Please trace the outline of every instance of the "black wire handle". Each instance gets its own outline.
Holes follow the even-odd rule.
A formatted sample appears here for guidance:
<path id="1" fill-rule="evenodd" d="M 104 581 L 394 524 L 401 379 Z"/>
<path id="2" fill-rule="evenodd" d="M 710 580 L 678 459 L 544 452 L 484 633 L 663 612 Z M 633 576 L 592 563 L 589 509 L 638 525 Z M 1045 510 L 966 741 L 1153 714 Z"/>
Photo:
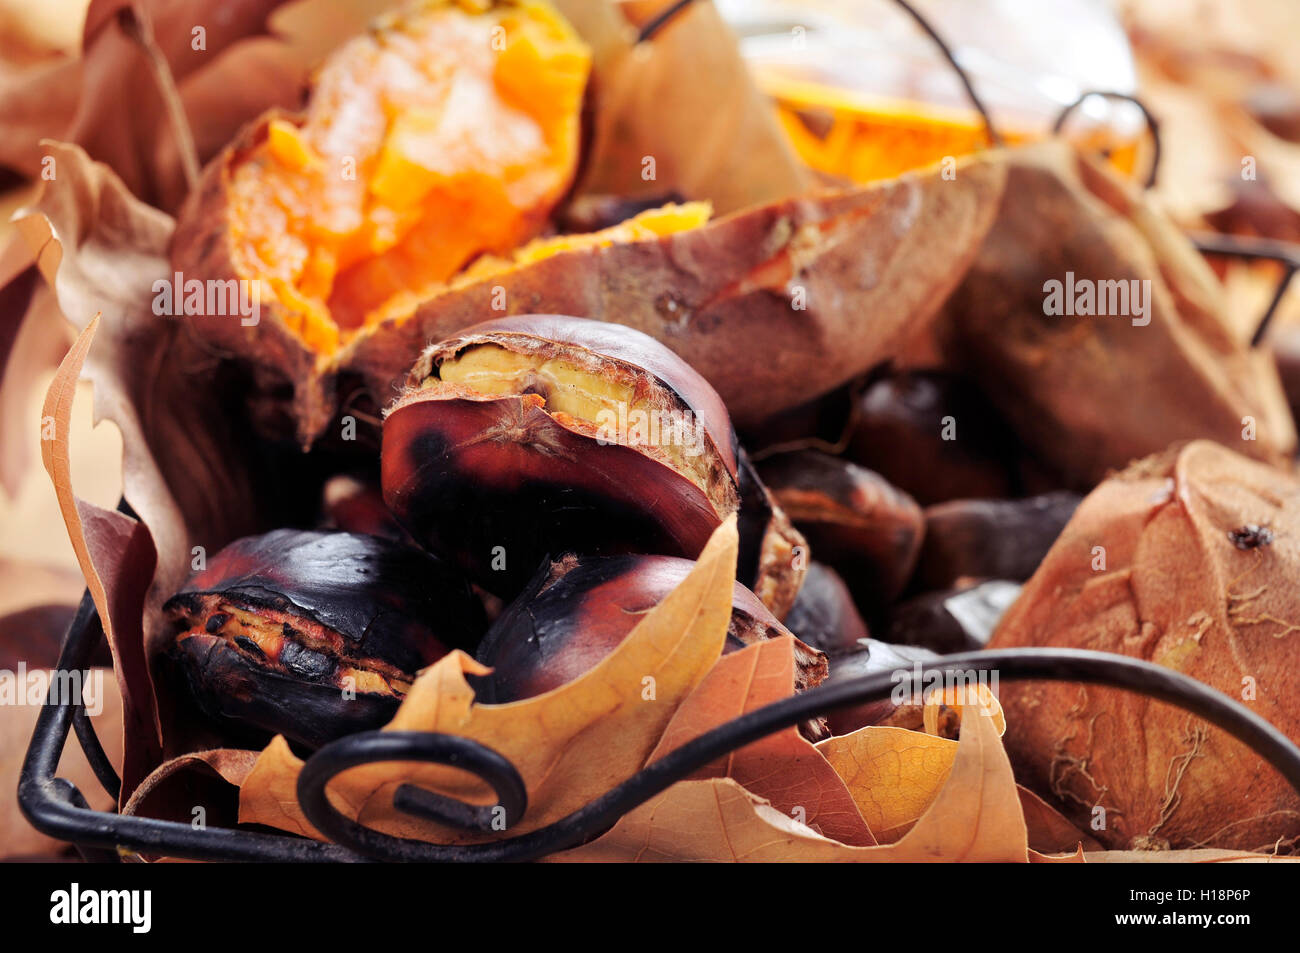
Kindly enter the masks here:
<path id="1" fill-rule="evenodd" d="M 1274 261 L 1283 265 L 1283 270 L 1267 309 L 1258 323 L 1251 340 L 1251 348 L 1258 347 L 1263 341 L 1269 325 L 1288 289 L 1292 279 L 1300 266 L 1300 246 L 1294 243 L 1260 237 L 1213 233 L 1195 233 L 1190 236 L 1199 251 L 1205 254 L 1239 258 L 1250 261 Z"/>
<path id="2" fill-rule="evenodd" d="M 1004 145 L 1004 140 L 995 125 L 987 108 L 978 94 L 970 77 L 957 60 L 951 48 L 929 21 L 908 0 L 891 0 L 894 4 L 903 10 L 933 42 L 960 80 L 970 101 L 983 120 L 986 132 L 991 144 L 999 147 Z M 638 42 L 649 41 L 695 0 L 676 0 L 646 22 L 638 33 Z"/>
<path id="3" fill-rule="evenodd" d="M 816 688 L 767 706 L 713 729 L 670 753 L 580 809 L 541 829 L 508 839 L 470 845 L 440 845 L 384 834 L 365 827 L 338 812 L 325 793 L 330 779 L 348 768 L 376 761 L 436 761 L 448 764 L 447 753 L 455 753 L 459 766 L 478 774 L 476 767 L 501 757 L 486 746 L 456 736 L 375 731 L 349 736 L 324 746 L 307 761 L 296 783 L 300 804 L 311 823 L 331 840 L 367 856 L 400 861 L 529 861 L 589 842 L 614 825 L 619 818 L 716 759 L 768 735 L 830 711 L 888 697 L 898 689 L 899 679 L 895 672 L 884 672 Z M 1210 686 L 1163 666 L 1119 655 L 1087 650 L 1039 648 L 971 652 L 948 656 L 921 667 L 922 684 L 942 675 L 997 672 L 999 681 L 1030 679 L 1091 683 L 1135 691 L 1192 712 L 1244 742 L 1279 771 L 1300 793 L 1300 748 L 1266 720 Z M 498 777 L 479 775 L 497 787 Z"/>
<path id="4" fill-rule="evenodd" d="M 1141 99 L 1134 95 L 1117 91 L 1089 90 L 1081 94 L 1058 114 L 1052 128 L 1053 135 L 1060 133 L 1070 115 L 1087 100 L 1094 97 L 1128 102 L 1138 107 L 1143 115 L 1152 141 L 1153 151 L 1150 169 L 1143 188 L 1150 189 L 1155 185 L 1162 155 L 1162 147 L 1159 123 L 1155 116 Z"/>

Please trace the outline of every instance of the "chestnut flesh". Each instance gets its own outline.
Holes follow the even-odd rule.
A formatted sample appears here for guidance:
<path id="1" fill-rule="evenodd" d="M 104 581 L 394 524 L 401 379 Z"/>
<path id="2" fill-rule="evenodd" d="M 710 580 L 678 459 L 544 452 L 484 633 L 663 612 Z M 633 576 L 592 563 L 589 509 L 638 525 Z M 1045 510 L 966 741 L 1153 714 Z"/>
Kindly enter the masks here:
<path id="1" fill-rule="evenodd" d="M 381 727 L 391 718 L 418 671 L 454 648 L 473 650 L 487 626 L 482 607 L 466 583 L 435 558 L 413 546 L 369 535 L 284 529 L 235 541 L 216 554 L 163 606 L 177 631 L 168 653 L 184 674 L 199 707 L 214 722 L 233 731 L 279 733 L 311 749 L 355 731 Z"/>

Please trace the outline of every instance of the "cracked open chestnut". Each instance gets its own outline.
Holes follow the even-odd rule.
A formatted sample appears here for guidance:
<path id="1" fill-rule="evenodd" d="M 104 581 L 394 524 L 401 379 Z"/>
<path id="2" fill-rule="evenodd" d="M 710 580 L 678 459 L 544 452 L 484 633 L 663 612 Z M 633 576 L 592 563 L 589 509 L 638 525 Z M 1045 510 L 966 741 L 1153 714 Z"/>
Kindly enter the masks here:
<path id="1" fill-rule="evenodd" d="M 741 459 L 728 414 L 718 394 L 696 371 L 658 341 L 630 327 L 558 315 L 525 315 L 482 323 L 425 350 L 408 377 L 406 390 L 388 410 L 384 423 L 382 469 L 383 498 L 418 543 L 459 563 L 479 586 L 503 598 L 514 598 L 547 559 L 569 552 L 604 556 L 633 552 L 695 558 L 722 520 L 740 512 L 743 555 L 740 580 L 761 594 L 779 616 L 793 600 L 804 565 L 788 555 L 803 542 Z"/>
<path id="2" fill-rule="evenodd" d="M 494 670 L 476 685 L 481 702 L 504 703 L 542 694 L 583 675 L 607 656 L 629 634 L 641 618 L 679 586 L 695 565 L 691 560 L 663 556 L 623 555 L 604 557 L 578 557 L 570 555 L 553 562 L 534 578 L 525 592 L 505 609 L 483 640 L 475 657 Z M 761 640 L 789 634 L 787 629 L 768 611 L 752 592 L 737 582 L 733 591 L 733 607 L 724 654 Z M 828 673 L 825 655 L 796 640 L 796 687 L 802 689 L 820 683 Z"/>
<path id="3" fill-rule="evenodd" d="M 199 708 L 216 723 L 234 732 L 274 732 L 312 748 L 349 733 L 380 727 L 391 718 L 418 671 L 454 648 L 473 649 L 487 627 L 482 606 L 462 579 L 434 557 L 413 546 L 369 535 L 284 529 L 237 540 L 213 556 L 163 607 L 178 630 L 168 652 L 183 672 Z"/>

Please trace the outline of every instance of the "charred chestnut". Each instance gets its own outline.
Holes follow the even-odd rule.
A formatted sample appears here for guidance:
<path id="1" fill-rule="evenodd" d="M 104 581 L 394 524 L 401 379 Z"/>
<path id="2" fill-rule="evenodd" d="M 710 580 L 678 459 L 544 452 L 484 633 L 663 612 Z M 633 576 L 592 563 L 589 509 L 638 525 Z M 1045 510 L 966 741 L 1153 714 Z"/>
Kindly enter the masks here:
<path id="1" fill-rule="evenodd" d="M 695 558 L 720 521 L 742 509 L 742 490 L 735 436 L 720 397 L 698 373 L 659 342 L 629 327 L 557 315 L 526 315 L 483 323 L 426 350 L 409 375 L 407 388 L 385 415 L 382 462 L 383 497 L 399 520 L 420 544 L 456 560 L 484 589 L 506 598 L 515 597 L 547 558 L 567 552 L 607 555 L 637 551 Z M 767 560 L 765 571 L 797 575 L 798 560 Z M 754 533 L 780 533 L 784 528 L 769 516 L 753 523 Z M 795 584 L 771 587 L 775 598 L 793 599 Z M 762 540 L 741 540 L 757 553 L 773 548 Z M 741 575 L 741 580 L 762 591 L 757 577 Z"/>
<path id="2" fill-rule="evenodd" d="M 630 633 L 639 620 L 684 580 L 695 564 L 690 560 L 660 556 L 621 555 L 608 557 L 563 557 L 538 574 L 525 592 L 503 611 L 482 642 L 476 657 L 494 671 L 480 681 L 478 695 L 482 701 L 505 703 L 547 692 L 579 677 L 600 662 Z M 725 653 L 759 641 L 789 633 L 748 589 L 736 582 Z M 825 678 L 827 667 L 825 656 L 801 643 L 796 643 L 798 688 L 813 686 Z"/>
<path id="3" fill-rule="evenodd" d="M 1018 445 L 1008 425 L 977 389 L 964 379 L 946 373 L 915 371 L 882 378 L 869 385 L 858 398 L 846 453 L 850 459 L 879 473 L 924 505 L 957 498 L 1010 496 L 1015 484 L 1014 471 Z"/>
<path id="4" fill-rule="evenodd" d="M 813 562 L 808 568 L 806 577 L 793 606 L 784 621 L 787 628 L 808 645 L 833 657 L 860 649 L 862 641 L 869 637 L 867 626 L 862 619 L 844 582 L 834 570 L 818 562 Z"/>
<path id="5" fill-rule="evenodd" d="M 1023 582 L 1032 576 L 1083 498 L 1066 490 L 1017 500 L 956 500 L 925 508 L 925 537 L 917 567 L 916 582 L 923 589 L 941 589 L 956 585 L 963 579 L 1003 579 Z"/>
<path id="6" fill-rule="evenodd" d="M 261 729 L 314 748 L 348 733 L 382 726 L 390 719 L 417 672 L 453 648 L 473 649 L 486 627 L 482 607 L 467 585 L 435 558 L 413 546 L 361 534 L 284 530 L 238 540 L 218 552 L 164 607 L 178 630 L 169 652 L 184 673 L 199 707 L 213 720 L 231 729 Z"/>
<path id="7" fill-rule="evenodd" d="M 1021 588 L 1020 583 L 1004 580 L 990 580 L 973 585 L 927 593 L 897 604 L 890 609 L 885 634 L 886 640 L 893 643 L 922 647 L 943 654 L 982 649 L 987 645 L 1002 616 L 1019 595 Z"/>
<path id="8" fill-rule="evenodd" d="M 760 475 L 783 510 L 807 539 L 813 554 L 841 574 L 862 611 L 872 616 L 900 594 L 914 567 L 923 529 L 922 511 L 913 499 L 876 473 L 842 459 L 812 450 L 777 455 L 759 463 Z"/>

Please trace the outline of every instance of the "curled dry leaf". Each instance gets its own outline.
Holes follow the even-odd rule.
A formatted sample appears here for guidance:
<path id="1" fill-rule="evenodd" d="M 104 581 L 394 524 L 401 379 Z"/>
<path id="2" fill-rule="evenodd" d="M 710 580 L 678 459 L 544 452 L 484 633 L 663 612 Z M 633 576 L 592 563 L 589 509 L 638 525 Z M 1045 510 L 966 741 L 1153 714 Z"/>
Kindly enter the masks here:
<path id="1" fill-rule="evenodd" d="M 592 93 L 591 137 L 577 194 L 636 197 L 676 193 L 712 202 L 721 214 L 807 192 L 815 184 L 811 172 L 798 158 L 778 122 L 768 98 L 757 87 L 739 49 L 737 40 L 712 3 L 691 4 L 645 44 L 635 44 L 635 31 L 622 22 L 609 23 L 607 10 L 621 20 L 613 4 L 560 3 L 593 45 L 596 69 Z"/>
<path id="2" fill-rule="evenodd" d="M 680 704 L 720 657 L 730 616 L 737 543 L 734 517 L 717 529 L 689 576 L 639 622 L 618 648 L 583 676 L 545 694 L 506 705 L 477 705 L 466 677 L 488 671 L 461 652 L 452 652 L 419 676 L 387 730 L 420 730 L 455 734 L 479 741 L 508 758 L 522 774 L 530 799 L 527 814 L 509 833 L 520 834 L 555 821 L 605 792 L 641 769 Z M 401 783 L 413 783 L 465 801 L 482 802 L 491 795 L 479 781 L 447 767 L 384 764 L 355 768 L 339 777 L 330 788 L 338 804 L 363 823 L 390 834 L 447 843 L 481 839 L 479 835 L 442 827 L 399 813 L 391 805 L 392 791 Z M 310 827 L 285 793 L 292 790 L 300 764 L 278 740 L 265 751 L 241 791 L 241 820 L 303 831 Z"/>
<path id="3" fill-rule="evenodd" d="M 98 610 L 112 655 L 123 706 L 123 792 L 131 791 L 161 755 L 161 735 L 149 675 L 141 626 L 146 590 L 154 569 L 155 555 L 149 534 L 138 521 L 119 513 L 105 510 L 77 499 L 70 484 L 69 424 L 76 383 L 100 319 L 98 314 L 87 326 L 64 359 L 48 390 L 42 416 L 51 428 L 41 446 L 44 465 L 54 485 L 61 512 L 86 583 Z"/>
<path id="4" fill-rule="evenodd" d="M 1 137 L 0 163 L 34 178 L 42 171 L 43 154 L 37 144 L 46 137 L 77 143 L 97 159 L 111 165 L 134 194 L 163 208 L 174 208 L 188 189 L 183 165 L 188 146 L 178 147 L 177 137 L 189 139 L 191 123 L 203 132 L 206 144 L 219 137 L 218 148 L 246 120 L 271 105 L 295 100 L 302 78 L 302 63 L 278 76 L 269 88 L 263 76 L 251 76 L 244 55 L 222 56 L 246 37 L 263 35 L 268 14 L 284 0 L 191 0 L 182 4 L 150 0 L 94 0 L 87 13 L 80 58 L 43 62 L 20 74 L 8 77 L 0 88 Z M 180 85 L 205 74 L 209 84 L 218 76 L 227 88 L 256 86 L 258 93 L 250 97 L 230 95 L 222 102 L 204 96 L 188 104 Z M 161 85 L 156 70 L 162 64 L 170 76 Z M 201 45 L 194 33 L 197 24 L 203 29 Z"/>
<path id="5" fill-rule="evenodd" d="M 160 605 L 187 577 L 197 550 L 213 553 L 231 539 L 261 529 L 262 508 L 273 503 L 268 467 L 236 405 L 228 407 L 213 359 L 178 322 L 153 313 L 153 283 L 168 274 L 164 251 L 173 227 L 170 218 L 132 197 L 119 179 L 77 147 L 47 143 L 60 171 L 18 221 L 66 320 L 79 330 L 97 309 L 103 311 L 93 349 L 83 337 L 75 364 L 94 385 L 95 419 L 111 419 L 122 433 L 124 452 L 124 496 L 143 523 L 76 503 L 67 476 L 66 424 L 57 424 L 58 438 L 43 447 L 70 528 L 92 515 L 94 532 L 84 533 L 82 567 L 89 581 L 95 573 L 109 574 L 140 588 L 141 606 L 106 588 L 95 600 L 105 624 L 117 633 L 115 649 L 128 713 L 126 794 L 161 759 L 153 714 L 149 673 L 168 636 Z M 186 719 L 172 717 L 178 706 L 167 679 L 155 679 L 165 750 L 178 754 L 193 748 Z M 77 372 L 68 368 L 51 386 L 49 417 L 68 412 Z M 132 726 L 141 729 L 141 738 L 132 740 Z M 56 320 L 43 312 L 34 320 Z"/>
<path id="6" fill-rule="evenodd" d="M 685 860 L 754 862 L 787 861 L 824 862 L 922 862 L 926 861 L 1025 862 L 1028 858 L 1027 834 L 1011 769 L 992 720 L 971 704 L 963 709 L 961 735 L 946 783 L 913 828 L 895 844 L 872 847 L 851 847 L 822 836 L 779 811 L 729 778 L 680 782 L 620 820 L 609 832 L 586 846 L 554 856 L 556 861 L 662 861 Z"/>
<path id="7" fill-rule="evenodd" d="M 865 819 L 882 843 L 894 843 L 911 828 L 933 801 L 950 774 L 958 742 L 932 735 L 888 726 L 870 726 L 844 736 L 832 737 L 817 747 L 849 786 Z M 1065 852 L 1077 849 L 1082 844 L 1093 849 L 1100 845 L 1080 832 L 1053 808 L 1025 788 L 1017 785 L 1020 807 L 1025 819 L 1030 851 Z"/>
<path id="8" fill-rule="evenodd" d="M 882 844 L 894 843 L 919 819 L 932 802 L 950 774 L 958 742 L 926 733 L 885 726 L 869 726 L 846 735 L 833 737 L 818 744 L 817 748 L 851 791 L 863 818 Z"/>
<path id="9" fill-rule="evenodd" d="M 1262 460 L 1281 464 L 1296 447 L 1296 433 L 1271 357 L 1262 349 L 1250 350 L 1228 321 L 1221 289 L 1209 267 L 1179 230 L 1130 187 L 1062 142 L 1010 151 L 1007 186 L 999 215 L 964 281 L 949 301 L 941 331 L 951 357 L 977 380 L 1031 448 L 1081 486 L 1091 487 L 1109 470 L 1165 448 L 1171 441 L 1205 437 Z M 1055 293 L 1063 314 L 1048 300 Z"/>
<path id="10" fill-rule="evenodd" d="M 234 749 L 217 749 L 191 753 L 174 758 L 157 767 L 134 791 L 121 810 L 122 815 L 134 815 L 213 827 L 230 827 L 237 823 L 239 786 L 243 784 L 258 758 L 258 752 Z"/>
<path id="11" fill-rule="evenodd" d="M 737 750 L 692 774 L 694 779 L 729 777 L 786 815 L 795 817 L 817 832 L 845 844 L 867 846 L 876 842 L 840 775 L 794 726 Z M 649 760 L 655 761 L 701 735 L 737 717 L 794 694 L 795 678 L 794 639 L 788 635 L 760 642 L 721 658 L 677 710 Z"/>
<path id="12" fill-rule="evenodd" d="M 1143 658 L 1187 674 L 1239 700 L 1291 737 L 1300 732 L 1300 611 L 1295 581 L 1300 572 L 1300 480 L 1205 441 L 1198 441 L 1139 462 L 1101 484 L 1082 504 L 1036 573 L 1003 618 L 990 645 L 999 649 L 1035 645 L 1089 648 Z M 1025 783 L 1057 804 L 1071 820 L 1089 829 L 1099 807 L 1106 825 L 1094 835 L 1109 847 L 1215 847 L 1256 850 L 1300 834 L 1300 800 L 1287 782 L 1250 749 L 1192 715 L 1137 694 L 1073 685 L 1037 683 L 1002 686 L 1001 697 L 1009 716 L 1008 747 Z"/>

